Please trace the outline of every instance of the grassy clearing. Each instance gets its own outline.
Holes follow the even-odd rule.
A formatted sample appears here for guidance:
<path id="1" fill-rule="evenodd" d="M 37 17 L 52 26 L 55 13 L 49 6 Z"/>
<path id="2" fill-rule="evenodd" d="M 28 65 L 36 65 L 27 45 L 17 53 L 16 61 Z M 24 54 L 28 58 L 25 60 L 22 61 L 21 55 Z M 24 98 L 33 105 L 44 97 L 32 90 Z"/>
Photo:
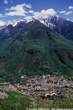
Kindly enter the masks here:
<path id="1" fill-rule="evenodd" d="M 0 110 L 26 110 L 26 108 L 73 108 L 73 101 L 67 99 L 55 101 L 57 100 L 54 101 L 50 100 L 43 100 L 39 98 L 30 97 L 21 95 L 21 94 L 13 92 L 9 92 L 11 93 L 7 93 L 9 94 L 9 98 L 4 100 L 0 100 Z"/>

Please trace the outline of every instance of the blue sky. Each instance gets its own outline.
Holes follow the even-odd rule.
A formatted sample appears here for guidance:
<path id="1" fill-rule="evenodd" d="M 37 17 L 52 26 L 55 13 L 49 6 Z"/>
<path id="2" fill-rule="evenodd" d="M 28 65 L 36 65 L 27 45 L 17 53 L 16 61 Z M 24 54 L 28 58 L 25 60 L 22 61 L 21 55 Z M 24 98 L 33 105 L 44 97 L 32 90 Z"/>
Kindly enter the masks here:
<path id="1" fill-rule="evenodd" d="M 51 16 L 56 16 L 54 15 L 60 16 L 69 20 L 73 21 L 73 0 L 0 0 L 0 26 L 7 24 L 12 24 L 13 22 L 13 24 L 21 20 L 27 19 L 25 20 L 29 21 L 33 18 L 40 20 L 41 19 L 47 18 Z"/>

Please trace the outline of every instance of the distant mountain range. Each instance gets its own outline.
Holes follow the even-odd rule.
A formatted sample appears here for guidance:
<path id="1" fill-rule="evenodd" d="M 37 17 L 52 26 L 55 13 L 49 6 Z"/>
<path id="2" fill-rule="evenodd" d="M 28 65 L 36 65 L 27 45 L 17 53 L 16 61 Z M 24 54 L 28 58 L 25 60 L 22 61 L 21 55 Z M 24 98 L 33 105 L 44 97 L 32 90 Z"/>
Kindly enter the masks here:
<path id="1" fill-rule="evenodd" d="M 55 74 L 62 75 L 73 78 L 73 39 L 73 22 L 68 21 L 62 18 L 57 17 L 53 17 L 49 19 L 46 19 L 41 22 L 37 20 L 33 20 L 27 23 L 26 21 L 22 21 L 18 23 L 14 26 L 10 25 L 1 27 L 0 30 L 0 79 L 1 77 L 0 81 L 2 81 L 19 82 L 22 75 L 30 75 L 41 74 L 39 75 L 46 74 Z"/>
<path id="2" fill-rule="evenodd" d="M 60 17 L 55 16 L 47 19 L 44 19 L 42 23 L 51 29 L 52 29 L 64 36 L 66 38 L 70 40 L 73 40 L 73 22 L 71 21 L 69 21 L 65 19 Z"/>
<path id="3" fill-rule="evenodd" d="M 0 29 L 0 34 L 1 32 L 6 34 L 7 32 L 7 34 L 11 33 L 12 35 L 12 31 L 14 34 L 14 31 L 19 30 L 20 31 L 24 31 L 22 30 L 26 31 L 32 29 L 30 28 L 35 28 L 36 27 L 44 24 L 44 25 L 53 30 L 59 33 L 65 37 L 66 38 L 70 40 L 73 40 L 73 22 L 71 21 L 69 21 L 63 18 L 55 16 L 52 17 L 43 19 L 42 17 L 40 20 L 37 20 L 32 18 L 32 20 L 28 22 L 27 21 L 27 20 L 22 21 L 18 22 L 15 26 L 10 25 L 6 26 L 1 26 Z"/>

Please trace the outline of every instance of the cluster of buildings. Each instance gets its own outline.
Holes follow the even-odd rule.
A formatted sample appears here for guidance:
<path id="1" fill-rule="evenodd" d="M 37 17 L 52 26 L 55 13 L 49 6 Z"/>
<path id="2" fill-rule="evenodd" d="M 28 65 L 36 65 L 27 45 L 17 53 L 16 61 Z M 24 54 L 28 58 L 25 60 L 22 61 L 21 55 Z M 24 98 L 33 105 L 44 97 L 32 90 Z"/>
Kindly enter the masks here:
<path id="1" fill-rule="evenodd" d="M 21 86 L 21 84 L 17 84 L 15 85 L 18 91 L 20 91 L 22 94 L 32 96 L 38 96 L 44 99 L 44 98 L 55 99 L 61 99 L 66 97 L 70 97 L 73 99 L 73 82 L 68 80 L 64 80 L 66 79 L 62 76 L 55 76 L 51 75 L 53 76 L 49 75 L 45 75 L 47 76 L 44 75 L 42 76 L 36 76 L 28 78 L 27 83 L 26 84 L 22 84 Z M 70 96 L 71 94 L 72 94 L 72 95 L 72 96 Z"/>
<path id="2" fill-rule="evenodd" d="M 10 91 L 15 91 L 20 93 L 24 95 L 30 96 L 34 96 L 43 98 L 43 99 L 47 98 L 48 99 L 53 99 L 51 100 L 56 99 L 58 99 L 69 98 L 73 100 L 73 81 L 67 80 L 62 76 L 46 75 L 42 75 L 44 76 L 39 76 L 25 77 L 27 78 L 23 77 L 22 76 L 23 81 L 22 85 L 21 83 L 12 85 L 9 83 L 0 83 L 0 99 L 3 99 L 8 97 L 7 92 Z M 25 81 L 26 79 L 26 83 L 24 83 Z"/>

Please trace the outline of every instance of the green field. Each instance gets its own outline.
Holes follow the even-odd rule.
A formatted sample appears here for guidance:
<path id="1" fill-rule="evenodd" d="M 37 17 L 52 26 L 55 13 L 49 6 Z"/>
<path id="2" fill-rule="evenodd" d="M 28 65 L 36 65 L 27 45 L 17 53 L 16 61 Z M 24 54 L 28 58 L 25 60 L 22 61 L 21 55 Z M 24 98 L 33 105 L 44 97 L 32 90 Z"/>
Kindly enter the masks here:
<path id="1" fill-rule="evenodd" d="M 54 101 L 50 100 L 43 100 L 39 98 L 30 97 L 21 95 L 21 94 L 13 92 L 9 92 L 11 93 L 7 93 L 9 94 L 9 98 L 4 100 L 0 100 L 0 110 L 26 110 L 26 108 L 73 108 L 73 101 L 67 99 L 55 101 L 57 100 Z"/>

